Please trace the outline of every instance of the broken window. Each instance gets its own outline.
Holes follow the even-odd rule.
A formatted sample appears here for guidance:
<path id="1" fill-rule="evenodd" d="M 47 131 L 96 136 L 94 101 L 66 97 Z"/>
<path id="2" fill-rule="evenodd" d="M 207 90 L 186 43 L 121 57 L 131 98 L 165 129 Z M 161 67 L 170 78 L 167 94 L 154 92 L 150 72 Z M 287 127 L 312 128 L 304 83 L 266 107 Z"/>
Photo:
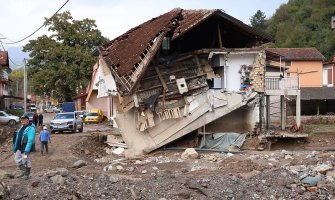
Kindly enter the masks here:
<path id="1" fill-rule="evenodd" d="M 170 46 L 171 38 L 169 37 L 164 37 L 162 43 L 162 50 L 170 50 Z"/>

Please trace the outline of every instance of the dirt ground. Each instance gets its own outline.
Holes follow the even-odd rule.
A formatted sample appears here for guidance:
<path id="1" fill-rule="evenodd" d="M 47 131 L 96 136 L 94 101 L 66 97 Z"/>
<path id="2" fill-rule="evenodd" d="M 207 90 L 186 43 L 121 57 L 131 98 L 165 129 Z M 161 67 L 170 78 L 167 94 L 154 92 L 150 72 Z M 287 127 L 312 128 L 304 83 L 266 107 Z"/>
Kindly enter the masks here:
<path id="1" fill-rule="evenodd" d="M 230 153 L 225 153 L 210 151 L 198 151 L 199 157 L 195 159 L 182 159 L 181 156 L 184 150 L 167 150 L 161 149 L 135 159 L 127 159 L 123 157 L 106 153 L 105 149 L 110 147 L 103 142 L 101 135 L 111 134 L 112 130 L 105 124 L 102 125 L 87 125 L 84 133 L 67 134 L 69 133 L 52 135 L 52 140 L 49 146 L 49 154 L 41 156 L 39 143 L 36 139 L 36 152 L 31 153 L 32 165 L 32 172 L 30 180 L 23 180 L 15 178 L 19 172 L 14 163 L 10 139 L 1 146 L 0 169 L 0 188 L 6 188 L 2 192 L 3 199 L 155 199 L 236 199 L 335 199 L 334 169 L 335 163 L 335 132 L 314 133 L 306 140 L 281 140 L 272 145 L 271 151 L 257 151 L 250 148 L 252 143 L 258 143 L 253 139 L 248 139 L 240 152 Z M 303 182 L 302 176 L 316 177 L 315 173 L 321 177 L 317 184 Z M 84 162 L 83 166 L 74 167 L 74 163 L 80 160 Z M 327 169 L 319 170 L 319 166 L 328 166 Z"/>

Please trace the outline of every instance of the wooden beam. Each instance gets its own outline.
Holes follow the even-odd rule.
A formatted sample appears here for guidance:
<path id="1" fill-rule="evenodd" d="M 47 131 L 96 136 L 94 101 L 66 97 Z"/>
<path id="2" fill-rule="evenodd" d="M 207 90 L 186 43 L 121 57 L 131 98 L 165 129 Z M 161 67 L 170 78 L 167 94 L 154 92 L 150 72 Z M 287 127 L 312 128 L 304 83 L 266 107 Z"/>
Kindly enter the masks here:
<path id="1" fill-rule="evenodd" d="M 164 90 L 164 91 L 168 91 L 168 88 L 159 70 L 157 66 L 155 66 L 156 73 L 157 73 L 160 80 L 163 86 Z"/>
<path id="2" fill-rule="evenodd" d="M 218 23 L 217 28 L 218 32 L 219 46 L 220 48 L 224 47 L 222 45 L 222 41 L 220 27 Z"/>

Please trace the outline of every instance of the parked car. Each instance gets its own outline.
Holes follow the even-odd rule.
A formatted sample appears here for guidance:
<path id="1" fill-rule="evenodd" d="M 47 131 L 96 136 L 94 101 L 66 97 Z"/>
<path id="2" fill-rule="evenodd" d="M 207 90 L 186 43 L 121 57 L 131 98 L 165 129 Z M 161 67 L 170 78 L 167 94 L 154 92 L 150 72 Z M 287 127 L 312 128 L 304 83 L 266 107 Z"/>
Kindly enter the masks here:
<path id="1" fill-rule="evenodd" d="M 97 123 L 101 123 L 103 119 L 103 115 L 102 110 L 97 108 L 98 109 L 93 109 L 89 110 L 89 111 L 86 115 L 85 119 L 85 123 L 92 123 L 90 122 Z"/>
<path id="2" fill-rule="evenodd" d="M 38 111 L 36 110 L 38 109 L 35 104 L 31 104 L 29 107 L 29 110 L 32 112 Z"/>
<path id="3" fill-rule="evenodd" d="M 54 106 L 49 106 L 43 110 L 45 111 L 43 112 L 50 113 L 56 113 L 60 112 L 60 109 L 58 107 Z"/>
<path id="4" fill-rule="evenodd" d="M 16 116 L 9 114 L 4 111 L 0 111 L 0 124 L 6 124 L 10 126 L 16 125 L 20 121 L 18 116 Z"/>
<path id="5" fill-rule="evenodd" d="M 84 120 L 87 114 L 87 111 L 83 110 L 84 111 L 75 111 L 76 115 L 77 115 L 83 119 Z"/>
<path id="6" fill-rule="evenodd" d="M 17 110 L 23 110 L 24 108 L 24 106 L 18 105 L 12 105 L 11 108 Z"/>
<path id="7" fill-rule="evenodd" d="M 63 131 L 67 131 L 76 132 L 77 129 L 79 132 L 83 132 L 83 120 L 73 112 L 66 112 L 64 113 L 57 113 L 53 120 L 51 120 L 50 125 L 51 132 L 54 133 L 57 131 L 61 132 Z"/>
<path id="8" fill-rule="evenodd" d="M 34 112 L 25 112 L 24 115 L 27 115 L 29 117 L 29 121 L 32 122 L 33 122 L 33 118 Z"/>

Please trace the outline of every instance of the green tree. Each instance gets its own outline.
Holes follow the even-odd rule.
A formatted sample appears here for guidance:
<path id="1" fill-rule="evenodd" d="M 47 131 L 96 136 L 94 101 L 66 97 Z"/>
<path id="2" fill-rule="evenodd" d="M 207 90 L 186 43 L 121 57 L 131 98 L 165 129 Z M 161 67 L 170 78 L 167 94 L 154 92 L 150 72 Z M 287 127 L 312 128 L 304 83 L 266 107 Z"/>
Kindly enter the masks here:
<path id="1" fill-rule="evenodd" d="M 257 12 L 249 19 L 252 27 L 260 31 L 264 31 L 264 30 L 266 27 L 266 17 L 265 13 L 259 10 L 257 10 Z"/>
<path id="2" fill-rule="evenodd" d="M 9 75 L 9 79 L 12 81 L 12 85 L 11 89 L 12 89 L 11 93 L 16 96 L 23 96 L 23 79 L 24 73 L 22 68 L 21 68 L 13 70 Z"/>
<path id="3" fill-rule="evenodd" d="M 95 47 L 107 41 L 107 40 L 96 27 L 94 20 L 87 19 L 79 20 L 74 20 L 68 10 L 66 12 L 55 15 L 50 19 L 46 19 L 45 24 L 52 34 L 50 36 L 44 35 L 39 37 L 35 40 L 30 40 L 28 44 L 24 46 L 24 51 L 29 52 L 31 59 L 27 62 L 28 70 L 28 76 L 34 93 L 38 95 L 47 95 L 62 101 L 70 101 L 75 96 L 78 89 L 84 89 L 91 78 L 92 72 L 92 67 L 96 60 L 92 55 L 92 51 Z"/>
<path id="4" fill-rule="evenodd" d="M 275 38 L 276 44 L 278 47 L 293 48 L 316 47 L 328 60 L 335 52 L 335 31 L 331 29 L 330 22 L 331 17 L 335 9 L 335 0 L 289 0 L 288 4 L 283 4 L 277 9 L 275 14 L 266 22 L 266 33 Z"/>

